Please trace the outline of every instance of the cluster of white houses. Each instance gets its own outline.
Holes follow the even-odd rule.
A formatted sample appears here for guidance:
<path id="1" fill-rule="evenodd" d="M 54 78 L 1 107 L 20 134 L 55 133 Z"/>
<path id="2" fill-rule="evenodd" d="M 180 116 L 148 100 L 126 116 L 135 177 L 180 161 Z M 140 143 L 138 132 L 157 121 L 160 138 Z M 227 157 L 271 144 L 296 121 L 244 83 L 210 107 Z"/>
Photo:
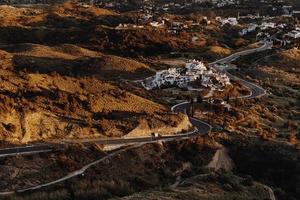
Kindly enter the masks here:
<path id="1" fill-rule="evenodd" d="M 226 74 L 219 72 L 210 67 L 206 67 L 202 62 L 194 60 L 194 61 L 187 63 L 184 68 L 170 68 L 166 70 L 163 70 L 156 72 L 156 75 L 148 78 L 143 81 L 142 82 L 143 87 L 148 90 L 159 88 L 163 86 L 177 86 L 181 88 L 187 88 L 189 83 L 199 80 L 202 87 L 210 88 L 214 87 L 219 89 L 225 86 L 230 84 L 230 80 Z"/>
<path id="2" fill-rule="evenodd" d="M 249 26 L 243 29 L 239 32 L 239 35 L 243 36 L 253 32 L 256 31 L 256 30 L 258 26 L 257 24 L 252 23 L 248 25 Z"/>
<path id="3" fill-rule="evenodd" d="M 281 28 L 283 28 L 287 25 L 285 24 L 280 24 L 276 25 L 276 23 L 270 22 L 263 22 L 259 25 L 255 23 L 250 23 L 246 28 L 242 29 L 239 33 L 242 37 L 243 36 L 249 33 L 254 32 L 258 29 L 262 30 L 261 31 L 269 29 L 278 28 L 276 27 Z"/>
<path id="4" fill-rule="evenodd" d="M 242 29 L 239 33 L 239 35 L 243 36 L 253 32 L 257 31 L 258 29 L 262 31 L 269 29 L 273 29 L 275 28 L 283 30 L 287 27 L 287 24 L 283 23 L 278 24 L 271 22 L 264 22 L 260 25 L 254 23 L 250 23 L 246 28 Z M 284 36 L 288 38 L 295 39 L 300 38 L 300 29 L 299 27 L 295 27 L 295 29 L 285 34 Z M 269 35 L 268 33 L 261 32 L 259 32 L 258 31 L 257 36 L 258 37 Z"/>
<path id="5" fill-rule="evenodd" d="M 296 27 L 295 30 L 293 30 L 289 32 L 286 34 L 284 35 L 290 38 L 295 39 L 300 38 L 300 28 Z"/>
<path id="6" fill-rule="evenodd" d="M 239 2 L 236 0 L 193 0 L 193 3 L 202 3 L 209 2 L 213 4 L 215 6 L 220 8 L 221 7 L 229 6 L 231 5 L 235 5 Z"/>
<path id="7" fill-rule="evenodd" d="M 255 23 L 252 23 L 248 24 L 248 26 L 240 31 L 239 34 L 239 35 L 243 36 L 253 32 L 257 31 L 258 29 L 262 31 L 269 29 L 273 29 L 275 28 L 279 29 L 283 29 L 288 25 L 284 23 L 277 24 L 273 22 L 263 22 L 259 25 Z M 262 35 L 262 33 L 258 33 L 258 35 Z"/>

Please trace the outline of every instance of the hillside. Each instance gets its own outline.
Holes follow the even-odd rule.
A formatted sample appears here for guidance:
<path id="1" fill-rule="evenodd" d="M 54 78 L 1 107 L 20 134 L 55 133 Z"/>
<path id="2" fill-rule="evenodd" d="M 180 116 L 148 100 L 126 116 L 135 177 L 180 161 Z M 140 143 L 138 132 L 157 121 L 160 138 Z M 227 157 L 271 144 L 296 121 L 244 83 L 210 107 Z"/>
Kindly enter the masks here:
<path id="1" fill-rule="evenodd" d="M 270 199 L 271 194 L 269 192 L 267 187 L 261 184 L 257 183 L 247 183 L 248 180 L 229 174 L 224 175 L 216 174 L 200 174 L 202 175 L 195 176 L 181 182 L 174 188 L 170 189 L 166 189 L 166 191 L 151 191 L 139 193 L 126 197 L 120 199 L 125 200 L 136 200 L 140 199 L 151 200 L 161 199 L 168 200 L 174 200 L 197 199 L 213 200 L 236 199 L 241 199 L 245 200 L 256 199 Z"/>
<path id="2" fill-rule="evenodd" d="M 37 24 L 42 23 L 43 20 L 45 20 L 46 14 L 43 9 L 34 9 L 34 10 L 30 8 L 18 8 L 10 6 L 4 5 L 0 5 L 0 23 L 2 27 L 6 27 L 13 26 L 18 27 L 16 26 L 23 27 L 29 26 L 32 24 Z"/>
<path id="3" fill-rule="evenodd" d="M 278 54 L 278 59 L 281 60 L 281 63 L 277 64 L 280 65 L 282 62 L 282 67 L 293 68 L 298 72 L 300 72 L 300 50 L 297 48 L 293 48 L 284 51 Z M 287 64 L 289 65 L 286 65 Z"/>
<path id="4" fill-rule="evenodd" d="M 293 47 L 299 45 L 299 40 L 292 40 L 283 45 L 289 31 L 299 28 L 299 21 L 292 17 L 274 16 L 267 17 L 264 11 L 276 10 L 249 1 L 234 6 L 231 1 L 221 1 L 229 4 L 222 7 L 205 3 L 198 5 L 180 0 L 173 1 L 159 0 L 97 1 L 92 2 L 83 0 L 74 1 L 46 0 L 40 5 L 41 0 L 20 0 L 27 5 L 22 5 L 15 1 L 19 5 L 9 6 L 0 4 L 0 200 L 83 200 L 109 199 L 130 200 L 136 199 L 161 200 L 215 200 L 231 199 L 260 200 L 300 200 L 300 101 L 300 50 Z M 248 28 L 249 34 L 240 36 L 241 28 Z"/>
<path id="5" fill-rule="evenodd" d="M 146 65 L 129 59 L 108 55 L 78 47 L 74 45 L 64 44 L 52 47 L 34 44 L 19 44 L 17 45 L 1 45 L 1 90 L 0 94 L 1 102 L 1 111 L 0 118 L 2 134 L 1 139 L 8 142 L 21 143 L 39 140 L 89 138 L 97 138 L 106 136 L 113 137 L 120 137 L 128 134 L 135 135 L 134 129 L 138 128 L 141 134 L 150 135 L 152 131 L 159 128 L 162 134 L 174 133 L 189 128 L 189 123 L 186 117 L 172 114 L 165 107 L 121 89 L 104 80 L 115 80 L 119 78 L 133 78 L 151 74 L 152 70 Z"/>
<path id="6" fill-rule="evenodd" d="M 77 76 L 94 76 L 103 79 L 113 80 L 117 78 L 128 78 L 132 79 L 149 75 L 150 75 L 154 72 L 147 65 L 133 60 L 115 56 L 102 54 L 102 53 L 89 50 L 70 44 L 63 44 L 56 46 L 49 47 L 49 46 L 34 44 L 20 44 L 16 45 L 4 45 L 0 46 L 1 49 L 10 53 L 13 55 L 12 62 L 13 67 L 18 70 L 26 70 L 32 72 L 48 73 L 55 72 L 62 75 Z"/>

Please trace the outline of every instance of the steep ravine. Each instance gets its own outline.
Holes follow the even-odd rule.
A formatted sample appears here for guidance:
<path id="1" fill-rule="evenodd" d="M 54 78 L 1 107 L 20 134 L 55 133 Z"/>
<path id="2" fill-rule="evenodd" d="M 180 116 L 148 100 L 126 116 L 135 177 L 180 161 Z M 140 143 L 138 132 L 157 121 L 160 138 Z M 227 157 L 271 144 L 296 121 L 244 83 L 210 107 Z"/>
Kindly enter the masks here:
<path id="1" fill-rule="evenodd" d="M 235 164 L 235 168 L 234 172 L 238 175 L 243 176 L 250 175 L 254 180 L 270 186 L 273 190 L 277 199 L 282 200 L 295 200 L 300 199 L 300 154 L 299 150 L 296 150 L 294 146 L 282 142 L 262 141 L 260 139 L 252 138 L 238 138 L 227 143 L 229 154 Z"/>

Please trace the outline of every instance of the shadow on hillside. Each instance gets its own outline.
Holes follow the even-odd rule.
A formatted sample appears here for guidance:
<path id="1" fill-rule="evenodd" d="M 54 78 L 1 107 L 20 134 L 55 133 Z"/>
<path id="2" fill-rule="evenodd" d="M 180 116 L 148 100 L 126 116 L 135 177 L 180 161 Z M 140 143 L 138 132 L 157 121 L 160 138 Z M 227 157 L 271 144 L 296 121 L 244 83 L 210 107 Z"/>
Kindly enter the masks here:
<path id="1" fill-rule="evenodd" d="M 51 44 L 71 43 L 72 44 L 83 43 L 88 43 L 89 39 L 89 32 L 92 30 L 86 29 L 82 30 L 73 28 L 59 28 L 37 27 L 33 27 L 29 28 L 19 27 L 11 26 L 13 27 L 1 27 L 0 32 L 0 42 L 8 44 L 27 43 Z"/>
<path id="2" fill-rule="evenodd" d="M 31 51 L 35 48 L 34 47 L 31 43 L 22 43 L 18 44 L 10 44 L 0 45 L 0 49 L 6 51 L 10 53 L 20 53 L 24 52 Z"/>
<path id="3" fill-rule="evenodd" d="M 90 16 L 84 16 L 88 18 L 73 17 L 73 16 L 64 17 L 54 14 L 50 13 L 45 19 L 44 24 L 45 26 L 50 27 L 55 27 L 59 28 L 61 27 L 66 28 L 70 28 L 74 27 L 83 28 L 92 27 L 100 25 L 109 26 L 113 27 L 117 26 L 121 23 L 134 23 L 132 19 L 130 17 L 121 15 L 110 15 Z M 31 26 L 35 26 L 40 24 L 41 23 L 36 24 L 32 23 Z"/>
<path id="4" fill-rule="evenodd" d="M 107 113 L 100 112 L 94 113 L 93 118 L 93 119 L 98 120 L 105 119 L 112 120 L 129 119 L 133 117 L 139 117 L 143 116 L 143 113 L 139 113 L 126 111 L 115 111 Z"/>
<path id="5" fill-rule="evenodd" d="M 1 27 L 0 32 L 0 43 L 45 43 L 49 44 L 68 43 L 87 43 L 90 39 L 96 27 L 101 26 L 105 26 L 114 27 L 122 23 L 133 23 L 132 18 L 116 15 L 90 16 L 87 16 L 87 18 L 83 18 L 71 16 L 64 17 L 54 14 L 49 13 L 45 18 L 44 21 L 42 21 L 26 24 L 26 27 L 19 26 L 15 26 Z"/>
<path id="6" fill-rule="evenodd" d="M 121 78 L 128 79 L 133 79 L 145 77 L 153 74 L 153 72 L 145 68 L 141 68 L 134 71 L 135 72 L 124 71 L 116 69 L 103 69 L 103 66 L 106 65 L 105 61 L 101 58 L 82 57 L 77 59 L 70 60 L 70 59 L 57 58 L 43 57 L 39 57 L 20 55 L 14 55 L 13 60 L 14 70 L 21 71 L 25 70 L 34 73 L 41 73 L 50 74 L 57 73 L 61 75 L 77 77 L 80 76 L 94 76 L 97 78 L 107 80 L 116 80 Z"/>

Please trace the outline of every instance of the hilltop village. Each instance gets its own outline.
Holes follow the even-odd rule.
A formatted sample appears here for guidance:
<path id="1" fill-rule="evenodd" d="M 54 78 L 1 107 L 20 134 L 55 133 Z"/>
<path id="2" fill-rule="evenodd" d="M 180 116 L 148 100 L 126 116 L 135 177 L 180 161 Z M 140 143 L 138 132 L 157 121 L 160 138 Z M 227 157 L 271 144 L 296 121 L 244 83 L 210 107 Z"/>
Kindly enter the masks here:
<path id="1" fill-rule="evenodd" d="M 185 68 L 171 68 L 164 70 L 157 71 L 155 76 L 147 78 L 141 82 L 141 83 L 145 89 L 149 90 L 157 88 L 160 88 L 164 86 L 177 86 L 181 88 L 188 88 L 189 84 L 195 81 L 200 81 L 199 87 L 212 88 L 220 90 L 228 85 L 230 85 L 230 81 L 227 75 L 218 71 L 211 67 L 207 66 L 203 63 L 199 61 L 194 60 L 185 64 Z"/>
<path id="2" fill-rule="evenodd" d="M 250 200 L 300 200 L 300 194 L 300 50 L 300 0 L 64 0 L 0 0 L 0 199 L 7 200 L 140 200 L 188 200 L 192 199 L 219 200 L 245 199 Z"/>

